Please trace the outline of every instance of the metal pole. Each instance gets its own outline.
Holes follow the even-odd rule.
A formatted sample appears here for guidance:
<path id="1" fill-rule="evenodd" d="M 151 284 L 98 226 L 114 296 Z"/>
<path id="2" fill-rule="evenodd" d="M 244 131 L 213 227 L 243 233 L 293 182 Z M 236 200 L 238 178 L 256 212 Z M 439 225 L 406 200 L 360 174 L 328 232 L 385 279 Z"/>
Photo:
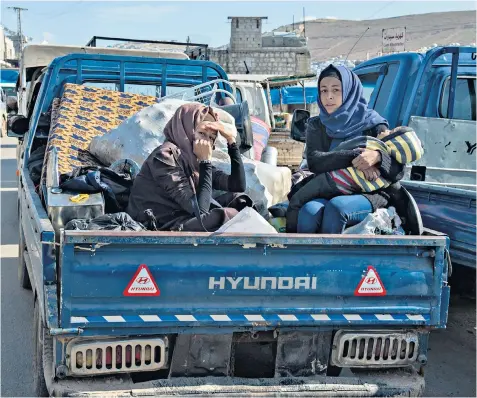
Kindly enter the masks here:
<path id="1" fill-rule="evenodd" d="M 23 37 L 21 19 L 21 11 L 26 11 L 29 9 L 18 7 L 6 7 L 9 9 L 15 10 L 13 11 L 17 13 L 17 32 L 18 38 L 20 42 L 20 52 L 24 51 L 23 50 Z"/>
<path id="2" fill-rule="evenodd" d="M 305 39 L 306 37 L 306 29 L 305 14 L 305 7 L 303 7 L 303 32 Z"/>
<path id="3" fill-rule="evenodd" d="M 459 57 L 459 52 L 457 48 L 457 51 L 452 51 L 452 60 L 451 71 L 450 82 L 448 102 L 447 113 L 447 119 L 454 119 L 455 92 L 457 83 L 457 73 Z"/>
<path id="4" fill-rule="evenodd" d="M 273 131 L 275 128 L 275 121 L 273 115 L 273 107 L 271 99 L 270 90 L 270 85 L 268 81 L 267 82 L 267 99 L 269 110 L 270 121 L 272 129 Z"/>
<path id="5" fill-rule="evenodd" d="M 302 83 L 299 83 L 302 85 L 303 91 L 303 97 L 305 110 L 307 110 L 306 92 L 306 91 L 304 83 L 305 84 L 303 81 Z"/>

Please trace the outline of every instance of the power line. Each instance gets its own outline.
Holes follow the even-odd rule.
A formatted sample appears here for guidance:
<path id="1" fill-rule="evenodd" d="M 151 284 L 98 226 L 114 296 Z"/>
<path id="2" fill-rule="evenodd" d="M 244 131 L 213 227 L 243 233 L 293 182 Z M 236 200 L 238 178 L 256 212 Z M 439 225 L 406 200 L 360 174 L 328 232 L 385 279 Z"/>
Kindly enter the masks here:
<path id="1" fill-rule="evenodd" d="M 375 12 L 370 16 L 364 19 L 367 20 L 368 20 L 372 18 L 386 8 L 391 5 L 391 4 L 395 2 L 396 1 L 390 1 L 378 10 Z"/>

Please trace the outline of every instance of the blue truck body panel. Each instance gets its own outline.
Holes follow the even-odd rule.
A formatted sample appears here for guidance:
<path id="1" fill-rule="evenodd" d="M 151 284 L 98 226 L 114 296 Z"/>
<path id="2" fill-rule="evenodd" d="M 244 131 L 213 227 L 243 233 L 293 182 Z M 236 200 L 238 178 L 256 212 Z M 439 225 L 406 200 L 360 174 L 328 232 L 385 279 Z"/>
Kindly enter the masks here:
<path id="1" fill-rule="evenodd" d="M 446 233 L 450 238 L 450 253 L 454 263 L 476 268 L 475 258 L 476 248 L 475 238 L 476 234 L 476 196 L 475 192 L 455 188 L 451 189 L 444 186 L 429 186 L 429 184 L 424 185 L 417 182 L 408 182 L 404 184 L 414 197 L 420 209 L 424 224 L 428 227 L 434 230 Z"/>
<path id="2" fill-rule="evenodd" d="M 62 245 L 62 279 L 61 326 L 67 328 L 77 325 L 85 329 L 114 326 L 116 328 L 153 326 L 158 329 L 176 326 L 199 327 L 223 326 L 234 327 L 257 327 L 355 325 L 423 325 L 441 327 L 441 289 L 446 271 L 443 260 L 446 241 L 443 237 L 386 238 L 294 236 L 266 237 L 208 236 L 204 234 L 129 234 L 81 234 L 66 231 Z M 141 264 L 147 265 L 160 290 L 159 297 L 125 297 L 123 292 Z M 370 265 L 375 267 L 386 290 L 386 295 L 381 297 L 355 297 L 355 291 Z M 81 242 L 89 241 L 99 245 L 94 252 L 88 251 L 93 243 L 82 247 Z M 340 255 L 336 256 L 337 247 Z"/>

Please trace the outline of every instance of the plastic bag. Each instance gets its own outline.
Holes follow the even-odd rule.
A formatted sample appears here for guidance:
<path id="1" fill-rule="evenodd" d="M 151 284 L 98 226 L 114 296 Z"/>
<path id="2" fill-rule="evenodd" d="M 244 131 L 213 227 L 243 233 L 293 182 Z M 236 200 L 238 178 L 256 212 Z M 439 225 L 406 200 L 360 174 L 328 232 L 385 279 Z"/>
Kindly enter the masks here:
<path id="1" fill-rule="evenodd" d="M 268 209 L 272 217 L 279 218 L 286 218 L 286 214 L 289 204 L 288 200 L 280 203 L 278 203 L 272 206 Z"/>
<path id="2" fill-rule="evenodd" d="M 119 212 L 121 213 L 106 214 L 91 220 L 83 219 L 76 219 L 72 220 L 65 225 L 65 230 L 98 230 L 121 231 L 142 231 L 146 229 L 142 224 L 135 221 L 125 212 Z"/>
<path id="3" fill-rule="evenodd" d="M 117 161 L 110 165 L 109 169 L 113 171 L 118 174 L 126 174 L 130 175 L 132 181 L 133 180 L 134 180 L 139 173 L 140 172 L 140 168 L 139 166 L 134 160 L 130 159 L 121 159 Z"/>
<path id="4" fill-rule="evenodd" d="M 354 226 L 348 228 L 342 233 L 347 234 L 380 235 L 404 234 L 401 226 L 401 221 L 394 207 L 390 207 L 387 209 L 379 209 L 375 212 L 370 214 L 360 223 Z"/>
<path id="5" fill-rule="evenodd" d="M 275 228 L 271 225 L 258 213 L 254 209 L 247 207 L 242 210 L 234 217 L 217 230 L 216 233 L 240 233 L 261 234 L 274 234 L 278 233 Z"/>
<path id="6" fill-rule="evenodd" d="M 74 192 L 83 193 L 97 193 L 102 192 L 105 199 L 105 207 L 107 213 L 114 213 L 122 211 L 127 207 L 130 193 L 133 183 L 132 179 L 127 175 L 121 175 L 116 173 L 108 168 L 100 167 L 85 167 L 75 169 L 72 173 L 61 175 L 62 181 L 60 185 L 61 189 Z"/>
<path id="7" fill-rule="evenodd" d="M 271 225 L 275 228 L 277 232 L 282 233 L 286 233 L 286 217 L 276 217 L 269 220 L 270 225 Z"/>

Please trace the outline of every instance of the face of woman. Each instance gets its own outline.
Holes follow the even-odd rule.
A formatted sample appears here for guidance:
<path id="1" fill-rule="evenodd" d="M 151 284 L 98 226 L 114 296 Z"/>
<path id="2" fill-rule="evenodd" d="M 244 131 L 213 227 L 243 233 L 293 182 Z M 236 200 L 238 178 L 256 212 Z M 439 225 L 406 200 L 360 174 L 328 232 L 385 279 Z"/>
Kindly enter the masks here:
<path id="1" fill-rule="evenodd" d="M 342 85 L 340 80 L 334 77 L 326 77 L 321 80 L 319 90 L 320 88 L 320 96 L 321 102 L 328 113 L 331 114 L 337 110 L 342 104 Z"/>
<path id="2" fill-rule="evenodd" d="M 212 146 L 214 144 L 217 137 L 217 132 L 212 129 L 208 127 L 210 122 L 215 122 L 215 119 L 208 113 L 203 120 L 203 121 L 199 123 L 196 127 L 194 137 L 195 140 L 204 140 L 209 141 Z"/>

